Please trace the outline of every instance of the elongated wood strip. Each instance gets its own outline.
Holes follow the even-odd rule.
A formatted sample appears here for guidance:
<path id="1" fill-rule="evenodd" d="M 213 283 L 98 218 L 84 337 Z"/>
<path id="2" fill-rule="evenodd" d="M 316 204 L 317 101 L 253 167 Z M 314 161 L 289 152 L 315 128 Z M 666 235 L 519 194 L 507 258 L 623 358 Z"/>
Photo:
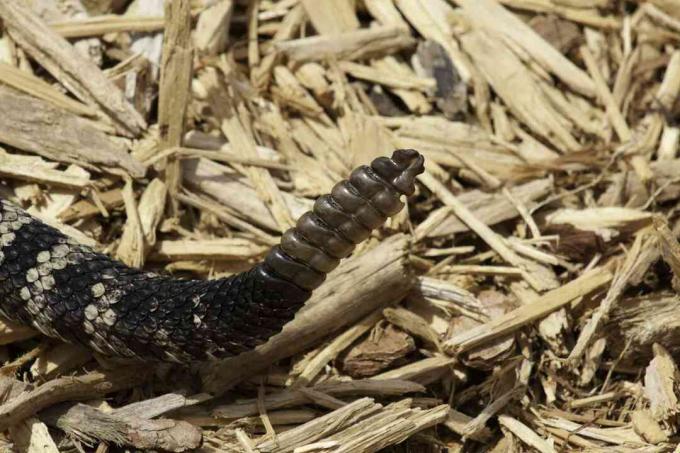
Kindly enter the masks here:
<path id="1" fill-rule="evenodd" d="M 255 244 L 245 239 L 233 238 L 224 238 L 220 239 L 192 240 L 167 240 L 159 241 L 150 259 L 157 261 L 171 261 L 187 259 L 240 260 L 245 260 L 262 255 L 267 249 L 267 247 Z"/>
<path id="2" fill-rule="evenodd" d="M 89 177 L 70 174 L 64 171 L 58 170 L 54 168 L 55 164 L 43 161 L 40 157 L 11 154 L 0 152 L 0 175 L 9 179 L 16 179 L 25 181 L 29 181 L 73 189 L 83 189 L 91 183 Z"/>
<path id="3" fill-rule="evenodd" d="M 85 400 L 103 396 L 109 393 L 132 387 L 141 383 L 148 377 L 150 368 L 129 367 L 98 372 L 94 372 L 74 377 L 64 377 L 47 382 L 32 390 L 24 392 L 15 398 L 0 406 L 0 429 L 4 429 L 15 424 L 25 418 L 59 402 L 74 400 Z"/>
<path id="4" fill-rule="evenodd" d="M 422 385 L 406 380 L 368 380 L 364 379 L 344 382 L 328 382 L 314 386 L 312 389 L 333 396 L 366 395 L 401 395 L 423 391 L 425 389 Z M 277 393 L 266 395 L 264 399 L 264 407 L 268 410 L 304 404 L 310 400 L 301 390 L 285 390 Z M 226 418 L 239 418 L 258 414 L 257 398 L 254 398 L 235 403 L 216 407 L 213 411 L 213 415 Z"/>
<path id="5" fill-rule="evenodd" d="M 486 323 L 458 334 L 446 341 L 443 346 L 444 350 L 452 354 L 459 354 L 507 334 L 511 333 L 536 320 L 544 317 L 569 303 L 580 296 L 587 294 L 611 281 L 613 277 L 612 273 L 604 268 L 597 268 L 562 286 L 545 294 L 533 301 Z"/>
<path id="6" fill-rule="evenodd" d="M 48 102 L 21 94 L 12 89 L 0 86 L 0 142 L 8 144 L 22 150 L 32 152 L 55 161 L 82 164 L 86 163 L 112 167 L 120 167 L 136 177 L 142 176 L 145 172 L 145 167 L 127 153 L 125 144 L 105 134 L 91 122 L 55 106 Z"/>
<path id="7" fill-rule="evenodd" d="M 143 266 L 145 255 L 145 240 L 139 216 L 138 205 L 132 185 L 132 181 L 128 179 L 122 191 L 127 219 L 123 229 L 123 233 L 116 252 L 116 258 L 131 267 L 139 268 Z"/>
<path id="8" fill-rule="evenodd" d="M 402 379 L 409 380 L 426 385 L 437 380 L 445 373 L 455 365 L 457 359 L 444 356 L 437 356 L 433 357 L 429 357 L 377 375 L 370 378 L 372 380 L 376 380 L 380 381 L 394 379 Z"/>
<path id="9" fill-rule="evenodd" d="M 544 13 L 547 15 L 552 14 L 562 17 L 570 21 L 595 28 L 600 28 L 606 30 L 616 30 L 622 28 L 622 21 L 619 17 L 612 15 L 603 15 L 601 10 L 595 9 L 598 7 L 605 8 L 609 5 L 608 0 L 600 2 L 590 2 L 593 8 L 581 7 L 581 5 L 568 6 L 569 2 L 563 4 L 559 4 L 550 0 L 499 0 L 499 3 L 512 8 L 531 12 Z M 648 2 L 641 7 L 652 6 Z"/>
<path id="10" fill-rule="evenodd" d="M 63 94 L 57 90 L 51 85 L 39 78 L 31 74 L 14 67 L 6 63 L 0 62 L 0 82 L 4 83 L 18 90 L 52 103 L 73 113 L 80 115 L 91 117 L 96 116 L 96 110 L 69 97 Z"/>
<path id="11" fill-rule="evenodd" d="M 297 61 L 320 61 L 328 59 L 349 60 L 356 60 L 368 58 L 372 55 L 383 55 L 387 52 L 393 52 L 413 45 L 415 41 L 404 29 L 397 27 L 377 27 L 369 29 L 364 29 L 332 36 L 316 36 L 279 42 L 275 42 L 275 48 L 284 53 L 291 59 Z"/>
<path id="12" fill-rule="evenodd" d="M 597 93 L 606 110 L 607 115 L 620 140 L 623 142 L 629 141 L 631 137 L 631 132 L 622 113 L 619 108 L 603 76 L 600 71 L 594 56 L 587 46 L 582 46 L 580 49 L 581 55 L 588 70 L 595 83 Z"/>
<path id="13" fill-rule="evenodd" d="M 500 415 L 498 418 L 499 423 L 528 445 L 543 453 L 557 453 L 553 446 L 544 439 L 540 437 L 530 428 L 523 423 L 516 419 L 506 415 Z"/>
<path id="14" fill-rule="evenodd" d="M 348 61 L 339 63 L 340 68 L 354 77 L 390 87 L 395 88 L 422 90 L 430 90 L 436 88 L 436 81 L 432 78 L 426 78 L 414 76 L 405 76 L 393 72 L 389 73 L 381 70 L 364 65 Z"/>
<path id="15" fill-rule="evenodd" d="M 162 58 L 160 69 L 159 100 L 158 107 L 159 151 L 182 145 L 186 110 L 191 95 L 190 88 L 192 73 L 192 56 L 190 0 L 177 0 L 165 3 L 166 30 L 164 34 Z M 169 191 L 173 215 L 177 215 L 178 207 L 176 196 L 180 189 L 182 173 L 179 160 L 172 158 L 167 161 L 165 168 L 165 182 Z"/>
<path id="16" fill-rule="evenodd" d="M 163 17 L 135 17 L 115 15 L 102 15 L 84 19 L 75 19 L 64 22 L 53 22 L 49 23 L 49 27 L 60 35 L 65 38 L 81 38 L 95 36 L 99 36 L 110 33 L 129 32 L 150 32 L 163 30 L 166 24 Z"/>
<path id="17" fill-rule="evenodd" d="M 125 132 L 137 137 L 146 127 L 146 122 L 130 103 L 124 98 L 123 94 L 104 74 L 93 62 L 82 55 L 69 43 L 34 14 L 26 2 L 0 2 L 0 15 L 12 38 L 28 53 L 68 89 L 84 102 L 94 104 Z"/>
<path id="18" fill-rule="evenodd" d="M 80 200 L 61 212 L 57 217 L 61 222 L 70 222 L 80 219 L 89 218 L 100 214 L 100 209 L 96 204 L 89 200 Z M 106 210 L 116 209 L 124 204 L 123 195 L 121 190 L 117 188 L 109 191 L 97 194 L 99 201 Z"/>

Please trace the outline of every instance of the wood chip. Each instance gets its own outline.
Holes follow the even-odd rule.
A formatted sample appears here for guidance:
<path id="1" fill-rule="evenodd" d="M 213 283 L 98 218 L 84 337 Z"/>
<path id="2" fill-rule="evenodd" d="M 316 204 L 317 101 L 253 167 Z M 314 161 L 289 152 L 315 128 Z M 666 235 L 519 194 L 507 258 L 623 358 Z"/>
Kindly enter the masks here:
<path id="1" fill-rule="evenodd" d="M 0 14 L 13 39 L 17 41 L 24 50 L 30 54 L 56 78 L 84 102 L 96 106 L 124 131 L 136 136 L 146 127 L 145 121 L 123 97 L 121 92 L 109 82 L 101 71 L 88 60 L 80 55 L 68 42 L 32 13 L 28 7 L 20 3 L 6 3 L 0 6 Z"/>

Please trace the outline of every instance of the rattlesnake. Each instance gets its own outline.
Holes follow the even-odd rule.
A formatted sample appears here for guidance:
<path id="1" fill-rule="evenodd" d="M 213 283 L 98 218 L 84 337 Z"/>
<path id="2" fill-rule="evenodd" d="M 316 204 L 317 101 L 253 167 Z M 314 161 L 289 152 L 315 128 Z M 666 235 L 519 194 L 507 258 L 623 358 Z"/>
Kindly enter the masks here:
<path id="1" fill-rule="evenodd" d="M 301 216 L 295 227 L 285 232 L 279 244 L 271 249 L 264 260 L 245 272 L 227 278 L 203 281 L 177 279 L 132 268 L 80 244 L 40 221 L 7 200 L 0 200 L 0 315 L 31 326 L 48 336 L 88 346 L 102 354 L 130 358 L 179 362 L 201 361 L 232 356 L 254 348 L 279 332 L 323 281 L 328 273 L 376 228 L 402 209 L 401 195 L 411 195 L 414 191 L 415 177 L 423 171 L 423 157 L 415 150 L 396 150 L 391 158 L 379 157 L 368 166 L 357 167 L 347 179 L 335 185 L 330 194 L 319 197 L 311 211 Z"/>

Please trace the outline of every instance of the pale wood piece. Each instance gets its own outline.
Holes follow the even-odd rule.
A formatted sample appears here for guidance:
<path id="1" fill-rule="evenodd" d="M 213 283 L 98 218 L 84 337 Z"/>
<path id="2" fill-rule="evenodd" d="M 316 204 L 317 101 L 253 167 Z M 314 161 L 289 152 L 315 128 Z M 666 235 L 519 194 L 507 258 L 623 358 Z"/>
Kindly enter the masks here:
<path id="1" fill-rule="evenodd" d="M 498 418 L 499 423 L 519 438 L 526 444 L 534 448 L 542 453 L 557 453 L 557 450 L 549 443 L 544 439 L 537 435 L 533 430 L 523 423 L 515 418 L 505 415 L 500 415 Z"/>
<path id="2" fill-rule="evenodd" d="M 41 183 L 53 186 L 71 189 L 83 189 L 92 183 L 88 175 L 76 175 L 71 172 L 58 170 L 54 167 L 58 166 L 53 163 L 45 161 L 41 158 L 36 156 L 27 156 L 7 153 L 0 149 L 0 175 L 6 178 Z"/>
<path id="3" fill-rule="evenodd" d="M 626 426 L 610 428 L 600 428 L 591 426 L 587 421 L 583 425 L 566 419 L 550 417 L 542 420 L 541 423 L 546 426 L 565 430 L 570 433 L 578 432 L 581 437 L 593 439 L 600 441 L 607 442 L 619 447 L 627 443 L 644 443 L 642 437 L 635 433 L 632 427 L 628 425 Z"/>
<path id="4" fill-rule="evenodd" d="M 98 165 L 123 168 L 133 176 L 139 177 L 144 174 L 145 168 L 128 154 L 126 145 L 120 141 L 103 133 L 96 124 L 39 99 L 20 94 L 13 90 L 0 86 L 0 116 L 4 119 L 0 124 L 0 141 L 25 151 L 29 151 L 55 161 L 72 163 Z"/>
<path id="5" fill-rule="evenodd" d="M 199 14 L 194 35 L 194 42 L 197 49 L 200 53 L 211 55 L 217 55 L 225 50 L 228 40 L 234 4 L 233 0 L 220 0 L 205 9 Z"/>
<path id="6" fill-rule="evenodd" d="M 449 374 L 453 372 L 457 378 L 464 376 L 459 369 L 454 368 L 456 361 L 454 358 L 445 356 L 436 356 L 423 359 L 392 370 L 387 371 L 372 377 L 369 379 L 381 381 L 394 379 L 403 380 L 407 380 L 417 382 L 423 385 L 427 385 L 439 379 L 445 374 Z"/>
<path id="7" fill-rule="evenodd" d="M 673 160 L 676 158 L 680 144 L 680 128 L 667 125 L 664 126 L 657 151 L 657 159 L 660 161 L 668 161 Z"/>
<path id="8" fill-rule="evenodd" d="M 397 27 L 376 27 L 330 36 L 318 36 L 282 41 L 274 43 L 275 48 L 285 54 L 292 60 L 299 62 L 320 61 L 330 59 L 347 60 L 351 61 L 369 58 L 374 55 L 381 55 L 394 52 L 413 45 L 415 42 L 404 29 Z"/>
<path id="9" fill-rule="evenodd" d="M 185 147 L 177 147 L 169 148 L 144 161 L 147 166 L 152 165 L 157 162 L 168 157 L 174 156 L 181 159 L 194 158 L 204 158 L 215 162 L 219 162 L 249 166 L 281 170 L 291 170 L 290 166 L 283 163 L 275 156 L 271 158 L 250 158 L 237 155 L 229 144 L 224 144 L 216 150 L 220 152 L 205 151 L 207 150 Z"/>
<path id="10" fill-rule="evenodd" d="M 226 224 L 234 228 L 250 233 L 261 243 L 269 245 L 275 245 L 279 242 L 278 238 L 269 234 L 238 217 L 227 208 L 216 202 L 207 198 L 188 192 L 178 195 L 178 200 L 186 204 L 210 213 L 214 215 Z"/>
<path id="11" fill-rule="evenodd" d="M 425 91 L 432 90 L 436 87 L 436 81 L 431 78 L 425 78 L 412 75 L 404 75 L 393 72 L 389 72 L 385 71 L 349 61 L 339 62 L 339 68 L 356 78 L 398 89 L 409 89 Z"/>
<path id="12" fill-rule="evenodd" d="M 62 211 L 56 216 L 58 221 L 69 222 L 94 216 L 102 212 L 96 204 L 89 200 L 80 200 L 70 206 Z M 106 211 L 117 208 L 124 205 L 123 195 L 121 189 L 115 189 L 97 194 L 99 201 Z"/>
<path id="13" fill-rule="evenodd" d="M 615 101 L 607 84 L 597 65 L 595 58 L 586 45 L 580 48 L 581 55 L 591 76 L 594 81 L 596 90 L 599 98 L 604 105 L 609 119 L 621 142 L 626 142 L 630 140 L 631 136 L 631 132 L 624 117 Z"/>
<path id="14" fill-rule="evenodd" d="M 202 403 L 211 399 L 211 396 L 207 394 L 196 394 L 189 397 L 175 393 L 168 393 L 157 397 L 129 404 L 114 409 L 110 412 L 116 416 L 125 419 L 131 419 L 135 418 L 142 419 L 149 419 L 157 417 L 178 409 Z"/>
<path id="15" fill-rule="evenodd" d="M 300 83 L 292 72 L 285 65 L 279 65 L 274 68 L 273 72 L 277 86 L 272 87 L 272 93 L 279 98 L 290 107 L 304 114 L 314 118 L 319 117 L 324 117 L 324 121 L 331 122 L 325 114 L 323 109 L 314 98 Z M 289 153 L 291 158 L 295 157 L 294 153 Z M 282 119 L 280 123 L 285 124 Z"/>
<path id="16" fill-rule="evenodd" d="M 582 398 L 573 400 L 568 403 L 568 408 L 576 409 L 604 403 L 608 402 L 613 401 L 620 398 L 624 394 L 614 391 L 597 395 L 590 397 Z"/>
<path id="17" fill-rule="evenodd" d="M 429 410 L 411 409 L 411 400 L 404 400 L 391 404 L 384 408 L 369 398 L 365 398 L 283 434 L 273 441 L 269 440 L 258 445 L 258 451 L 276 453 L 289 451 L 297 445 L 294 451 L 299 453 L 313 451 L 319 448 L 331 448 L 335 451 L 345 453 L 357 451 L 368 452 L 375 452 L 404 440 L 418 431 L 441 422 L 446 418 L 447 406 L 442 405 Z"/>
<path id="18" fill-rule="evenodd" d="M 271 41 L 274 46 L 273 50 L 264 56 L 258 66 L 251 69 L 251 80 L 254 86 L 259 89 L 264 89 L 269 83 L 272 69 L 277 63 L 280 56 L 280 52 L 276 47 L 276 43 L 280 42 L 284 42 L 292 39 L 297 31 L 303 24 L 306 19 L 305 11 L 302 5 L 299 4 L 294 7 L 286 14 L 277 31 Z"/>
<path id="19" fill-rule="evenodd" d="M 408 25 L 395 6 L 393 0 L 365 0 L 364 3 L 370 14 L 380 23 L 385 26 L 396 26 L 404 29 L 408 29 Z"/>
<path id="20" fill-rule="evenodd" d="M 480 442 L 489 442 L 492 435 L 491 429 L 484 427 L 471 434 L 466 431 L 466 427 L 472 422 L 473 418 L 465 414 L 450 408 L 447 419 L 443 424 L 452 431 L 462 437 L 464 436 L 467 438 Z"/>
<path id="21" fill-rule="evenodd" d="M 652 444 L 657 444 L 669 441 L 669 436 L 662 428 L 658 422 L 653 418 L 648 410 L 637 410 L 631 413 L 631 421 L 634 430 L 648 442 Z"/>
<path id="22" fill-rule="evenodd" d="M 247 260 L 262 256 L 269 247 L 256 244 L 249 240 L 238 238 L 222 238 L 220 239 L 188 240 L 162 240 L 157 243 L 149 259 L 155 261 L 199 260 L 203 259 L 218 260 Z"/>
<path id="23" fill-rule="evenodd" d="M 47 426 L 37 418 L 33 417 L 29 417 L 10 428 L 9 432 L 11 437 L 19 451 L 26 453 L 59 453 L 59 449 L 49 433 Z"/>
<path id="24" fill-rule="evenodd" d="M 653 348 L 654 352 L 654 357 L 649 364 L 645 371 L 644 384 L 644 393 L 650 404 L 650 409 L 652 417 L 658 421 L 666 421 L 680 412 L 680 405 L 678 400 L 677 391 L 680 386 L 680 372 L 673 358 L 667 350 L 659 344 L 654 344 Z"/>
<path id="25" fill-rule="evenodd" d="M 418 282 L 418 290 L 423 296 L 451 302 L 463 308 L 464 310 L 479 314 L 483 314 L 483 308 L 480 302 L 474 294 L 469 291 L 450 282 L 428 277 L 419 277 Z"/>
<path id="26" fill-rule="evenodd" d="M 515 218 L 520 214 L 513 205 L 507 202 L 507 198 L 499 193 L 488 193 L 476 190 L 472 190 L 461 194 L 458 197 L 479 220 L 490 226 Z M 424 230 L 427 226 L 426 222 L 421 223 L 416 229 L 416 238 L 424 234 L 427 237 L 433 237 L 446 236 L 451 234 L 469 231 L 469 227 L 449 210 L 449 206 L 432 212 L 431 216 L 441 213 L 444 218 L 426 234 Z M 540 179 L 513 187 L 510 192 L 515 198 L 526 205 L 530 210 L 535 201 L 543 197 L 549 193 L 551 185 L 548 179 Z"/>
<path id="27" fill-rule="evenodd" d="M 332 36 L 359 29 L 360 25 L 356 15 L 354 2 L 350 0 L 300 0 L 303 6 L 311 23 L 320 35 Z"/>
<path id="28" fill-rule="evenodd" d="M 166 28 L 163 37 L 163 48 L 160 69 L 158 112 L 159 152 L 169 148 L 181 146 L 183 140 L 186 109 L 191 96 L 190 88 L 192 76 L 193 63 L 192 56 L 190 0 L 178 0 L 165 3 Z M 178 206 L 175 196 L 180 191 L 182 173 L 180 162 L 171 158 L 165 165 L 165 181 L 169 191 L 173 214 L 177 215 Z"/>
<path id="29" fill-rule="evenodd" d="M 99 15 L 94 17 L 73 19 L 62 22 L 49 22 L 48 26 L 62 37 L 71 39 L 105 35 L 109 33 L 132 32 L 148 32 L 161 31 L 165 28 L 166 24 L 163 17 L 139 17 L 112 15 Z"/>
<path id="30" fill-rule="evenodd" d="M 62 375 L 87 362 L 92 359 L 92 352 L 81 346 L 67 343 L 60 343 L 42 352 L 37 358 L 29 370 L 34 378 L 48 379 L 55 376 Z"/>
<path id="31" fill-rule="evenodd" d="M 123 131 L 136 137 L 147 127 L 145 121 L 130 103 L 126 101 L 122 94 L 91 61 L 81 55 L 66 41 L 41 20 L 22 2 L 3 2 L 0 6 L 0 15 L 14 40 L 27 52 L 31 55 L 68 89 L 84 102 L 96 106 Z"/>
<path id="32" fill-rule="evenodd" d="M 638 209 L 619 207 L 597 207 L 581 209 L 577 210 L 573 209 L 559 209 L 548 216 L 546 220 L 550 223 L 555 224 L 569 224 L 581 230 L 595 231 L 607 228 L 617 229 L 631 223 L 651 220 L 652 214 Z"/>
<path id="33" fill-rule="evenodd" d="M 165 208 L 165 203 L 167 195 L 167 187 L 160 179 L 156 178 L 149 183 L 137 204 L 131 189 L 126 183 L 123 193 L 126 208 L 127 218 L 117 251 L 117 257 L 130 266 L 141 268 L 146 260 L 148 254 L 154 247 L 156 243 L 156 230 L 162 219 Z"/>
<path id="34" fill-rule="evenodd" d="M 156 231 L 163 218 L 165 203 L 168 193 L 167 186 L 159 179 L 155 177 L 147 186 L 141 196 L 137 210 L 142 231 L 145 239 L 144 243 L 146 247 L 153 248 L 156 242 Z"/>
<path id="35" fill-rule="evenodd" d="M 97 113 L 96 109 L 84 104 L 64 95 L 52 86 L 41 79 L 6 63 L 0 62 L 0 81 L 5 84 L 11 87 L 55 105 L 69 111 L 75 114 L 90 117 L 95 117 Z"/>
<path id="36" fill-rule="evenodd" d="M 602 0 L 601 4 L 596 1 L 591 2 L 585 7 L 576 4 L 575 0 L 560 0 L 556 1 L 548 0 L 499 0 L 500 3 L 509 7 L 531 12 L 553 14 L 566 19 L 586 26 L 606 30 L 619 30 L 622 26 L 622 22 L 619 17 L 608 15 L 603 15 L 601 10 L 595 9 L 600 6 L 608 6 L 610 0 Z"/>
<path id="37" fill-rule="evenodd" d="M 127 218 L 119 245 L 116 251 L 116 257 L 121 261 L 131 267 L 135 268 L 139 268 L 143 265 L 145 257 L 145 240 L 140 220 L 137 201 L 134 192 L 131 179 L 126 182 L 122 192 L 125 208 Z"/>
<path id="38" fill-rule="evenodd" d="M 4 319 L 0 319 L 0 345 L 10 344 L 32 338 L 39 333 L 35 330 L 26 326 L 13 323 Z"/>

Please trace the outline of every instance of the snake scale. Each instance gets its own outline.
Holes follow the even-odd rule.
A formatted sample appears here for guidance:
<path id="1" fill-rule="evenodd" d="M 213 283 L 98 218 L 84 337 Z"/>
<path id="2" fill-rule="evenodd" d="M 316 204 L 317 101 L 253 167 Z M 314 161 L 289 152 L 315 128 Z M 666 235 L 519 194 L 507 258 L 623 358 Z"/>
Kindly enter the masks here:
<path id="1" fill-rule="evenodd" d="M 203 361 L 232 356 L 255 348 L 280 331 L 294 316 L 332 269 L 388 218 L 404 208 L 399 196 L 413 194 L 415 177 L 423 171 L 423 157 L 415 150 L 396 150 L 391 158 L 379 157 L 368 166 L 357 167 L 346 180 L 335 185 L 330 193 L 319 198 L 311 210 L 300 217 L 295 226 L 284 233 L 280 243 L 269 251 L 264 260 L 245 272 L 225 278 L 205 281 L 177 279 L 132 268 L 80 244 L 40 221 L 8 201 L 0 199 L 0 313 L 11 320 L 32 326 L 47 336 L 87 346 L 105 355 L 148 360 L 179 362 Z"/>

